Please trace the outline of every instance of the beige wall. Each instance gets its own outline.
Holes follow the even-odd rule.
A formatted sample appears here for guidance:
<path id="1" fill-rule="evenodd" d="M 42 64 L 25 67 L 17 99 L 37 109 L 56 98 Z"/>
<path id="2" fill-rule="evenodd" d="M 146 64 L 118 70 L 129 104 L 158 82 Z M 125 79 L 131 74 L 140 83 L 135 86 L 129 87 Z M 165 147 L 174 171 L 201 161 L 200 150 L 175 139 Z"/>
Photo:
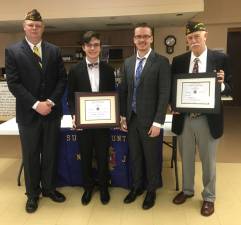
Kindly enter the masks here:
<path id="1" fill-rule="evenodd" d="M 157 14 L 167 13 L 188 12 L 192 12 L 203 11 L 204 5 L 203 0 L 148 0 L 150 1 L 142 0 L 120 0 L 122 1 L 106 0 L 102 1 L 98 0 L 87 1 L 81 0 L 70 0 L 66 1 L 52 0 L 42 0 L 38 1 L 28 0 L 24 0 L 18 1 L 10 0 L 8 1 L 2 1 L 0 9 L 0 20 L 22 20 L 26 12 L 33 8 L 37 8 L 45 19 L 62 18 L 96 17 L 103 16 L 111 16 L 134 15 Z"/>
<path id="2" fill-rule="evenodd" d="M 11 44 L 16 42 L 22 39 L 23 37 L 23 33 L 9 33 L 11 34 L 5 33 L 0 33 L 0 67 L 4 67 L 5 61 L 4 63 L 5 59 L 4 55 L 5 53 L 5 48 Z"/>
<path id="3" fill-rule="evenodd" d="M 227 43 L 227 37 L 228 29 L 231 28 L 241 27 L 241 15 L 240 11 L 241 7 L 241 0 L 205 0 L 205 8 L 204 12 L 198 14 L 193 20 L 200 21 L 204 22 L 207 26 L 208 32 L 208 37 L 207 44 L 209 48 L 214 49 L 223 49 L 226 53 Z M 185 36 L 185 30 L 184 26 L 180 27 L 159 27 L 155 29 L 155 43 L 154 47 L 156 51 L 167 56 L 171 62 L 173 56 L 178 55 L 186 51 Z M 177 39 L 177 43 L 174 49 L 174 53 L 170 55 L 166 53 L 164 42 L 164 38 L 168 35 L 175 35 Z"/>
<path id="4" fill-rule="evenodd" d="M 173 57 L 180 54 L 184 53 L 186 51 L 185 32 L 185 27 L 183 26 L 181 27 L 160 27 L 155 29 L 155 37 L 154 35 L 155 40 L 154 49 L 161 54 L 162 54 L 169 58 L 170 62 L 171 62 Z M 223 24 L 207 25 L 208 35 L 207 44 L 208 48 L 213 49 L 223 49 L 225 53 L 226 52 L 227 44 L 227 38 L 228 28 L 241 27 L 241 22 L 239 23 L 227 24 Z M 166 52 L 166 48 L 164 44 L 164 40 L 167 35 L 173 35 L 177 38 L 177 42 L 174 48 L 174 53 L 172 54 L 167 54 Z"/>

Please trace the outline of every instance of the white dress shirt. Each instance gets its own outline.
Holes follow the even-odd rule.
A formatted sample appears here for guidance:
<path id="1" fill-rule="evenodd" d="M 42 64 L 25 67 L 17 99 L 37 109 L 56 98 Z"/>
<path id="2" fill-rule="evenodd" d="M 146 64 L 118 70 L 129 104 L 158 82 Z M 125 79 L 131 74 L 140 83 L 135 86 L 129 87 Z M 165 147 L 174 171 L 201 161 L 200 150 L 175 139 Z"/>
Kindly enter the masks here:
<path id="1" fill-rule="evenodd" d="M 88 65 L 88 64 L 92 64 L 86 57 L 87 68 L 90 82 L 91 86 L 91 87 L 92 92 L 98 92 L 99 90 L 99 58 L 97 61 L 98 65 L 94 66 L 90 68 Z"/>
<path id="2" fill-rule="evenodd" d="M 197 58 L 199 59 L 198 63 L 199 73 L 203 73 L 206 72 L 207 66 L 207 46 L 206 48 L 202 54 L 198 57 L 196 57 L 193 53 L 192 51 L 191 56 L 189 67 L 189 73 L 192 73 L 194 65 L 195 62 L 193 61 Z M 225 88 L 225 84 L 223 82 L 221 85 L 221 90 L 222 92 Z M 216 72 L 218 72 L 217 70 Z"/>

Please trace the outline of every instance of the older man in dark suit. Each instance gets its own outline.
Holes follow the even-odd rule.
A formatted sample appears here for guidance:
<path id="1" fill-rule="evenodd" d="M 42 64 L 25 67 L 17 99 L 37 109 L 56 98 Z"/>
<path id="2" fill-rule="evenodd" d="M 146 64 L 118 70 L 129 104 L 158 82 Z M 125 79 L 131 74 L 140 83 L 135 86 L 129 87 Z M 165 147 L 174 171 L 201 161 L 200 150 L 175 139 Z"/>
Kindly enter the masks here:
<path id="1" fill-rule="evenodd" d="M 186 200 L 194 195 L 195 156 L 196 146 L 197 145 L 202 165 L 203 179 L 203 183 L 204 189 L 202 193 L 203 201 L 201 212 L 202 216 L 210 216 L 214 211 L 216 173 L 216 150 L 219 138 L 223 135 L 223 110 L 221 106 L 221 111 L 217 114 L 193 113 L 179 113 L 175 112 L 173 116 L 172 131 L 178 135 L 179 148 L 182 159 L 183 180 L 182 191 L 173 199 L 173 203 L 178 204 L 183 204 Z M 207 49 L 206 43 L 207 37 L 207 33 L 205 25 L 203 23 L 195 22 L 189 22 L 186 27 L 186 39 L 191 51 L 188 52 L 174 58 L 172 65 L 172 74 L 212 72 L 217 72 L 218 81 L 221 86 L 221 93 L 225 95 L 229 95 L 231 91 L 230 80 L 231 78 L 228 63 L 228 59 L 225 54 Z"/>
<path id="2" fill-rule="evenodd" d="M 26 205 L 26 211 L 29 213 L 36 211 L 38 204 L 39 196 L 41 192 L 44 197 L 48 197 L 57 202 L 64 202 L 66 197 L 55 189 L 56 162 L 59 139 L 60 123 L 62 114 L 61 99 L 65 88 L 66 78 L 66 74 L 59 48 L 47 42 L 42 40 L 42 34 L 44 30 L 44 24 L 38 11 L 34 9 L 27 14 L 24 21 L 23 26 L 25 33 L 25 39 L 22 41 L 7 48 L 5 53 L 7 81 L 9 89 L 16 98 L 16 120 L 18 124 L 22 149 L 26 190 L 26 194 L 28 198 Z"/>
<path id="3" fill-rule="evenodd" d="M 75 92 L 104 92 L 115 91 L 115 83 L 114 70 L 107 63 L 100 61 L 99 57 L 101 48 L 100 34 L 93 31 L 88 31 L 83 36 L 83 43 L 82 48 L 86 55 L 85 59 L 71 68 L 68 77 L 68 101 L 70 112 L 73 117 L 73 126 L 76 127 L 75 114 Z M 110 144 L 110 130 L 107 128 L 95 128 L 93 129 L 84 129 L 78 132 L 82 165 L 83 179 L 84 193 L 81 200 L 83 205 L 87 205 L 91 200 L 95 183 L 92 171 L 92 162 L 94 150 L 96 156 L 98 171 L 98 177 L 100 192 L 100 199 L 103 204 L 107 204 L 110 199 L 108 188 L 109 179 L 108 162 L 108 151 Z"/>
<path id="4" fill-rule="evenodd" d="M 128 132 L 128 140 L 130 152 L 130 164 L 132 171 L 133 185 L 131 190 L 124 200 L 124 203 L 130 203 L 136 200 L 136 196 L 143 194 L 144 182 L 144 176 L 147 180 L 146 187 L 147 191 L 145 199 L 143 203 L 143 209 L 148 209 L 154 206 L 156 197 L 156 190 L 160 185 L 161 172 L 160 151 L 160 130 L 165 121 L 166 109 L 169 97 L 170 87 L 170 69 L 168 59 L 156 53 L 150 48 L 153 41 L 152 28 L 144 23 L 136 26 L 134 30 L 134 40 L 137 50 L 137 54 L 126 59 L 124 63 L 124 73 L 121 88 L 120 101 L 121 99 L 121 129 Z"/>

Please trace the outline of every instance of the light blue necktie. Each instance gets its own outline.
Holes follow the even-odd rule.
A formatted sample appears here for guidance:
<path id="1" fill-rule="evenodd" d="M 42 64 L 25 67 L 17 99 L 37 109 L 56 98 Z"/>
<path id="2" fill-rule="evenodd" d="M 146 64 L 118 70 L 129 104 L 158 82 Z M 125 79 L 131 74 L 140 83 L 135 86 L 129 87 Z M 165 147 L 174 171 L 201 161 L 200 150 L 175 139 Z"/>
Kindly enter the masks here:
<path id="1" fill-rule="evenodd" d="M 146 58 L 139 59 L 141 58 L 137 58 L 140 60 L 137 67 L 135 75 L 134 89 L 133 92 L 132 106 L 132 110 L 136 113 L 136 90 L 140 80 L 142 71 L 143 69 L 143 62 L 145 59 Z"/>

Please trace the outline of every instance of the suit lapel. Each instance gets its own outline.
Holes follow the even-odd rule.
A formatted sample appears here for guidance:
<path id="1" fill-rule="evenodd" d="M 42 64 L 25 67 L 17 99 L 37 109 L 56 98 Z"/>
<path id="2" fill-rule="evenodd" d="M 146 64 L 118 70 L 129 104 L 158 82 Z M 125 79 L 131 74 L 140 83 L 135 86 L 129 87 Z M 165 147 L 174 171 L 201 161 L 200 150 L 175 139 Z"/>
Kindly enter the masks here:
<path id="1" fill-rule="evenodd" d="M 39 71 L 40 72 L 42 73 L 42 69 L 39 64 L 37 60 L 34 56 L 34 54 L 26 40 L 23 40 L 22 44 L 22 48 L 25 53 L 27 56 L 32 62 Z"/>
<path id="2" fill-rule="evenodd" d="M 208 49 L 207 56 L 207 65 L 206 72 L 213 72 L 216 68 L 215 57 L 214 59 L 213 52 L 209 50 Z"/>
<path id="3" fill-rule="evenodd" d="M 155 55 L 153 51 L 152 50 L 148 58 L 147 59 L 147 60 L 143 69 L 141 75 L 140 81 L 138 85 L 140 85 L 143 81 L 146 75 L 147 75 L 147 71 L 150 71 L 150 69 L 154 61 L 155 57 Z"/>
<path id="4" fill-rule="evenodd" d="M 50 60 L 48 60 L 49 56 L 49 48 L 45 43 L 43 40 L 41 45 L 42 51 L 42 67 L 43 73 L 45 73 L 48 61 Z"/>
<path id="5" fill-rule="evenodd" d="M 129 76 L 130 74 L 129 78 L 129 81 L 133 88 L 134 83 L 135 73 L 135 67 L 136 59 L 136 55 L 135 55 L 131 57 L 130 60 L 129 64 L 130 70 Z"/>
<path id="6" fill-rule="evenodd" d="M 183 65 L 180 65 L 184 67 L 184 73 L 189 73 L 189 69 L 191 57 L 191 52 L 188 52 L 186 56 L 185 58 L 184 56 L 184 60 Z"/>
<path id="7" fill-rule="evenodd" d="M 88 91 L 92 92 L 90 91 L 92 91 L 91 86 L 91 85 L 88 72 L 86 60 L 84 60 L 86 59 L 82 60 L 82 64 L 81 69 L 84 71 L 81 71 L 80 72 L 81 75 L 82 73 L 83 72 L 83 75 L 86 82 L 87 87 L 86 87 Z"/>

